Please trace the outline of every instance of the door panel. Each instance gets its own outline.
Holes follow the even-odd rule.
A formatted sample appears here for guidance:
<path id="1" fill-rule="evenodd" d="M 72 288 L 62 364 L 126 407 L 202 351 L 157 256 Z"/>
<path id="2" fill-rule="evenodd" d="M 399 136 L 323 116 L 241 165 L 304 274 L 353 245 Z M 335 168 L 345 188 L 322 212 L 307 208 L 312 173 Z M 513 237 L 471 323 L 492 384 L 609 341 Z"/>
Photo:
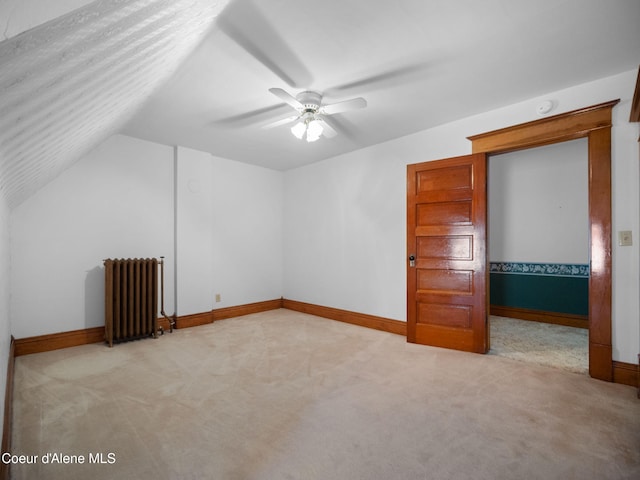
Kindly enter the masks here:
<path id="1" fill-rule="evenodd" d="M 487 318 L 488 280 L 486 237 L 487 209 L 486 188 L 487 161 L 485 153 L 418 164 L 408 166 L 407 187 L 407 239 L 408 255 L 415 260 L 408 263 L 407 280 L 407 338 L 410 342 L 482 353 L 489 350 Z"/>
<path id="2" fill-rule="evenodd" d="M 472 207 L 471 202 L 458 201 L 460 202 L 453 202 L 429 204 L 423 204 L 417 205 L 417 220 L 416 218 L 417 227 L 439 225 L 462 225 L 471 223 Z"/>
<path id="3" fill-rule="evenodd" d="M 422 258 L 428 258 L 434 260 L 440 259 L 445 260 L 472 260 L 473 256 L 473 235 L 429 236 L 425 235 L 421 229 L 417 234 L 422 233 L 424 234 L 416 237 L 417 249 L 418 256 Z"/>

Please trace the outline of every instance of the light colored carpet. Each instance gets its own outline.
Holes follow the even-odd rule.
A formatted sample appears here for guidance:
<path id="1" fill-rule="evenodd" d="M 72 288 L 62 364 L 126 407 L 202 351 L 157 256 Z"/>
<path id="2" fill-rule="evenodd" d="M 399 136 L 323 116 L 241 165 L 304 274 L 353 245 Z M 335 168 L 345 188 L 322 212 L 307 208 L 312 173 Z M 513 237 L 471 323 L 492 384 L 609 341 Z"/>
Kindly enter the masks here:
<path id="1" fill-rule="evenodd" d="M 558 368 L 577 373 L 588 374 L 588 330 L 579 328 L 536 322 L 495 316 L 491 316 L 490 323 L 491 349 L 489 353 L 521 361 Z"/>
<path id="2" fill-rule="evenodd" d="M 42 456 L 54 452 L 70 455 L 115 454 L 115 464 L 36 464 L 11 466 L 13 479 L 202 479 L 237 480 L 478 479 L 640 479 L 640 403 L 633 388 L 594 380 L 581 375 L 489 355 L 479 355 L 408 344 L 404 337 L 284 310 L 276 310 L 174 332 L 161 338 L 117 345 L 112 348 L 97 344 L 16 358 L 13 431 L 13 453 Z"/>

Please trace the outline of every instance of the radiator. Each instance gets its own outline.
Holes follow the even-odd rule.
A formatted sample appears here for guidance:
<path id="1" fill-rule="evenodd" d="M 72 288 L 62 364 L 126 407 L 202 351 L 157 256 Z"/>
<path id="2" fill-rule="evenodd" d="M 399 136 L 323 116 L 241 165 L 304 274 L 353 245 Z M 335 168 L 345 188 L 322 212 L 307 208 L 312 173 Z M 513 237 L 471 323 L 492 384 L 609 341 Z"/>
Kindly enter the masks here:
<path id="1" fill-rule="evenodd" d="M 148 337 L 156 337 L 158 330 L 158 265 L 163 263 L 154 258 L 146 259 L 110 259 L 104 260 L 105 272 L 105 339 L 111 348 L 114 343 Z"/>

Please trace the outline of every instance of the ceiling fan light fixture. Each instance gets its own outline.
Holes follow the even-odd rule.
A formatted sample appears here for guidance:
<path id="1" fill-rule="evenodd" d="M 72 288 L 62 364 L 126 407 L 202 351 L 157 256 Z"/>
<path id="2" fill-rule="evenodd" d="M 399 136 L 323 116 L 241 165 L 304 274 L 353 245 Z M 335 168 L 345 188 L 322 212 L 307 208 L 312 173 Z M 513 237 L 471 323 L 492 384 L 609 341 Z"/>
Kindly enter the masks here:
<path id="1" fill-rule="evenodd" d="M 323 131 L 322 125 L 316 120 L 313 120 L 308 123 L 307 128 L 307 142 L 313 142 L 319 139 Z"/>
<path id="2" fill-rule="evenodd" d="M 296 123 L 291 129 L 292 134 L 297 138 L 301 140 L 303 137 L 307 128 L 304 122 L 300 121 L 300 122 Z"/>
<path id="3" fill-rule="evenodd" d="M 307 142 L 313 142 L 318 140 L 323 133 L 323 129 L 322 125 L 313 114 L 305 113 L 299 122 L 296 123 L 291 129 L 292 134 L 297 138 L 301 140 L 306 137 Z"/>
<path id="4" fill-rule="evenodd" d="M 319 92 L 305 91 L 294 96 L 280 88 L 269 88 L 270 92 L 282 100 L 297 112 L 298 116 L 276 121 L 264 127 L 267 128 L 282 125 L 298 120 L 296 124 L 290 129 L 293 135 L 300 140 L 304 138 L 309 142 L 315 142 L 323 135 L 328 138 L 334 138 L 337 134 L 336 130 L 326 121 L 326 117 L 334 114 L 346 112 L 350 110 L 363 108 L 367 106 L 366 100 L 361 97 L 330 104 L 322 104 L 323 97 Z"/>

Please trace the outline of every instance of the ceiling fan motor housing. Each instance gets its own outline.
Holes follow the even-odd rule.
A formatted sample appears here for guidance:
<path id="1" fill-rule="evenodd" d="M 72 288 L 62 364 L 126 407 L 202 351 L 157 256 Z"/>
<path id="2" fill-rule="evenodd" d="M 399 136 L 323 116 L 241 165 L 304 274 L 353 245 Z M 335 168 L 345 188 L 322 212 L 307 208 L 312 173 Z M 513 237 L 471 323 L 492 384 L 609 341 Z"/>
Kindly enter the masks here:
<path id="1" fill-rule="evenodd" d="M 295 98 L 304 106 L 304 112 L 312 113 L 316 113 L 319 109 L 321 104 L 322 96 L 318 93 L 309 91 L 305 91 L 298 94 Z"/>

